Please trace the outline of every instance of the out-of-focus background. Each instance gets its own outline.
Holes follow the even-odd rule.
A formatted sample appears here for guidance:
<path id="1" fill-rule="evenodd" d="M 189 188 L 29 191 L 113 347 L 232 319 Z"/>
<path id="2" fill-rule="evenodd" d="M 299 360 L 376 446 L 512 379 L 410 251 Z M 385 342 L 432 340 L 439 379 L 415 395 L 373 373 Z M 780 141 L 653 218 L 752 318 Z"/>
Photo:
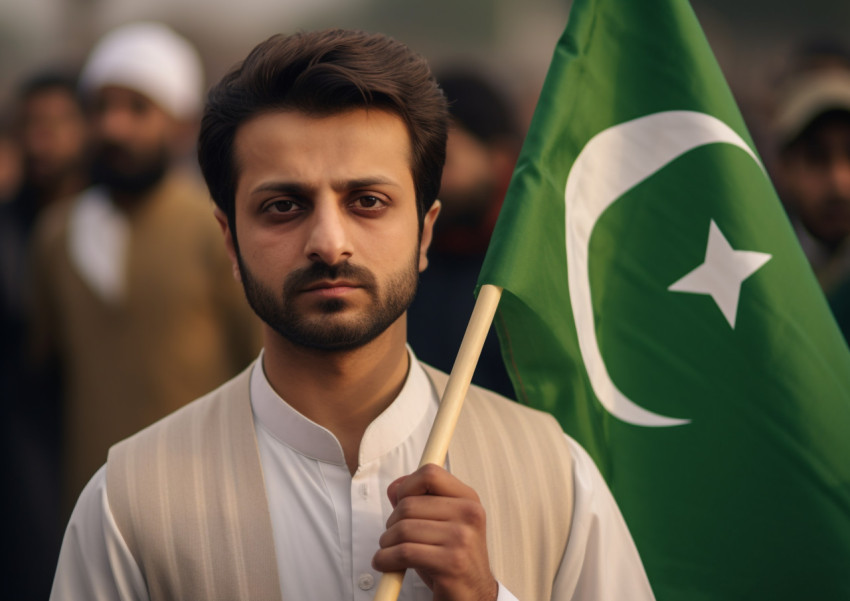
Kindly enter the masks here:
<path id="1" fill-rule="evenodd" d="M 567 0 L 289 0 L 145 0 L 1 0 L 0 5 L 0 107 L 5 106 L 20 77 L 46 64 L 77 65 L 100 35 L 113 26 L 133 19 L 158 19 L 170 24 L 199 46 L 211 81 L 217 78 L 256 43 L 272 33 L 333 26 L 354 27 L 391 34 L 425 55 L 434 65 L 457 60 L 470 61 L 499 79 L 530 113 L 556 41 L 566 22 L 571 2 Z M 821 37 L 847 38 L 850 34 L 850 3 L 842 0 L 692 0 L 692 4 L 746 117 L 757 121 L 764 98 L 791 47 L 802 38 Z"/>

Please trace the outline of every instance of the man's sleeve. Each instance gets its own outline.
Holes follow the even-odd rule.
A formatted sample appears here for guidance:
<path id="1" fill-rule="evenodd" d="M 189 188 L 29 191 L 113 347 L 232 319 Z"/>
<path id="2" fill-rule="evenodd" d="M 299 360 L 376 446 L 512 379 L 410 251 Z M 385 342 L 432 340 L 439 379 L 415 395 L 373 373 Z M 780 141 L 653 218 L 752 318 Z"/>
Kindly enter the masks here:
<path id="1" fill-rule="evenodd" d="M 57 601 L 85 599 L 91 601 L 148 601 L 149 597 L 142 574 L 118 529 L 109 507 L 106 488 L 105 465 L 94 475 L 81 494 L 73 512 L 64 536 L 50 598 L 50 601 Z"/>
<path id="2" fill-rule="evenodd" d="M 608 487 L 592 459 L 580 445 L 568 437 L 573 460 L 574 488 L 575 493 L 573 518 L 567 548 L 553 588 L 553 601 L 595 601 L 611 599 L 628 599 L 632 601 L 654 600 L 654 596 L 637 550 L 619 509 Z"/>
<path id="3" fill-rule="evenodd" d="M 553 586 L 552 601 L 605 601 L 615 599 L 627 599 L 631 601 L 649 601 L 655 599 L 635 546 L 617 505 L 605 482 L 592 459 L 578 443 L 567 436 L 572 458 L 574 483 L 574 510 L 568 544 Z M 498 601 L 516 601 L 515 597 L 500 583 Z"/>

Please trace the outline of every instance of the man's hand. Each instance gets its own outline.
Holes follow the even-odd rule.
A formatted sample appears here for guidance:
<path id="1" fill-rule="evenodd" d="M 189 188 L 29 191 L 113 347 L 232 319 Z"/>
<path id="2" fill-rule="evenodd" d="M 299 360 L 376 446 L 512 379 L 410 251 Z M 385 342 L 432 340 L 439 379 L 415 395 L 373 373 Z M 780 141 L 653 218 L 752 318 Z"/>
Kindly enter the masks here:
<path id="1" fill-rule="evenodd" d="M 388 487 L 388 497 L 394 509 L 387 522 L 387 529 L 378 542 L 381 548 L 373 557 L 373 567 L 381 572 L 402 571 L 412 567 L 433 592 L 435 601 L 495 601 L 498 594 L 498 584 L 490 570 L 486 544 L 486 515 L 476 492 L 442 468 L 432 464 L 421 468 L 412 474 L 398 479 Z"/>

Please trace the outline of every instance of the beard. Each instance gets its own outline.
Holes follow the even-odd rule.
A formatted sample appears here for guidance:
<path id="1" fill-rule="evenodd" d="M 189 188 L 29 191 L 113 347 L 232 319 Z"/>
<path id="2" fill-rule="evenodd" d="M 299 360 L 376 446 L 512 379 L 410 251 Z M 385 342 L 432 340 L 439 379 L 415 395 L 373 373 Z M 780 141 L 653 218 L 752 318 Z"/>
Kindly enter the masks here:
<path id="1" fill-rule="evenodd" d="M 408 309 L 414 298 L 418 283 L 418 252 L 409 266 L 389 279 L 384 289 L 378 284 L 374 274 L 364 267 L 345 263 L 333 266 L 320 261 L 290 274 L 284 280 L 282 295 L 277 295 L 253 276 L 237 253 L 242 282 L 248 302 L 256 314 L 278 334 L 298 346 L 325 351 L 346 351 L 362 347 L 378 337 Z M 371 300 L 362 314 L 348 318 L 342 314 L 350 305 L 349 300 L 338 298 L 315 301 L 315 315 L 310 316 L 298 309 L 294 301 L 305 288 L 317 281 L 341 279 L 354 283 L 367 293 Z"/>
<path id="2" fill-rule="evenodd" d="M 122 144 L 108 141 L 102 143 L 97 150 L 93 160 L 92 171 L 92 176 L 94 183 L 103 184 L 115 192 L 131 195 L 140 195 L 150 190 L 163 178 L 168 168 L 170 158 L 167 148 L 163 145 L 147 152 L 139 152 L 131 149 Z"/>

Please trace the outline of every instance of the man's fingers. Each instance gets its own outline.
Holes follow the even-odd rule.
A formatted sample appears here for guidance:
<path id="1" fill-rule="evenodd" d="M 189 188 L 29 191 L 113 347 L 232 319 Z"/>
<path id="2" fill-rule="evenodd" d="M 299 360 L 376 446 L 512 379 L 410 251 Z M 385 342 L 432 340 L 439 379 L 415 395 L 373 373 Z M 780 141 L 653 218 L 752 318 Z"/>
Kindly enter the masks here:
<path id="1" fill-rule="evenodd" d="M 408 476 L 402 476 L 393 481 L 388 487 L 387 491 L 387 495 L 393 508 L 395 508 L 398 502 L 398 496 L 397 492 L 401 482 L 405 480 Z"/>
<path id="2" fill-rule="evenodd" d="M 464 553 L 459 547 L 449 547 L 407 542 L 380 550 L 374 555 L 372 563 L 373 568 L 382 572 L 402 571 L 408 568 L 412 568 L 429 573 L 439 573 L 444 578 L 451 578 L 458 577 L 470 569 L 471 558 L 469 553 Z"/>
<path id="3" fill-rule="evenodd" d="M 428 464 L 418 469 L 410 475 L 395 481 L 391 486 L 395 485 L 393 491 L 397 501 L 409 496 L 428 495 L 474 499 L 478 502 L 478 497 L 474 490 L 456 478 L 446 470 L 434 464 Z"/>
<path id="4" fill-rule="evenodd" d="M 407 542 L 430 545 L 439 545 L 452 538 L 464 535 L 457 531 L 461 530 L 449 522 L 437 522 L 427 519 L 407 519 L 392 525 L 379 537 L 379 544 L 382 549 Z"/>
<path id="5" fill-rule="evenodd" d="M 482 506 L 478 503 L 470 499 L 448 497 L 428 496 L 410 496 L 399 500 L 385 525 L 388 529 L 398 523 L 408 520 L 427 520 L 437 522 L 458 520 L 473 527 L 485 527 L 486 515 Z"/>
<path id="6" fill-rule="evenodd" d="M 490 570 L 486 544 L 486 513 L 475 491 L 442 468 L 435 465 L 428 465 L 405 477 L 394 481 L 388 488 L 388 496 L 394 508 L 387 522 L 387 530 L 380 538 L 380 548 L 373 558 L 373 567 L 380 571 L 399 571 L 413 567 L 433 591 L 435 599 L 495 599 L 498 592 L 498 586 Z"/>

